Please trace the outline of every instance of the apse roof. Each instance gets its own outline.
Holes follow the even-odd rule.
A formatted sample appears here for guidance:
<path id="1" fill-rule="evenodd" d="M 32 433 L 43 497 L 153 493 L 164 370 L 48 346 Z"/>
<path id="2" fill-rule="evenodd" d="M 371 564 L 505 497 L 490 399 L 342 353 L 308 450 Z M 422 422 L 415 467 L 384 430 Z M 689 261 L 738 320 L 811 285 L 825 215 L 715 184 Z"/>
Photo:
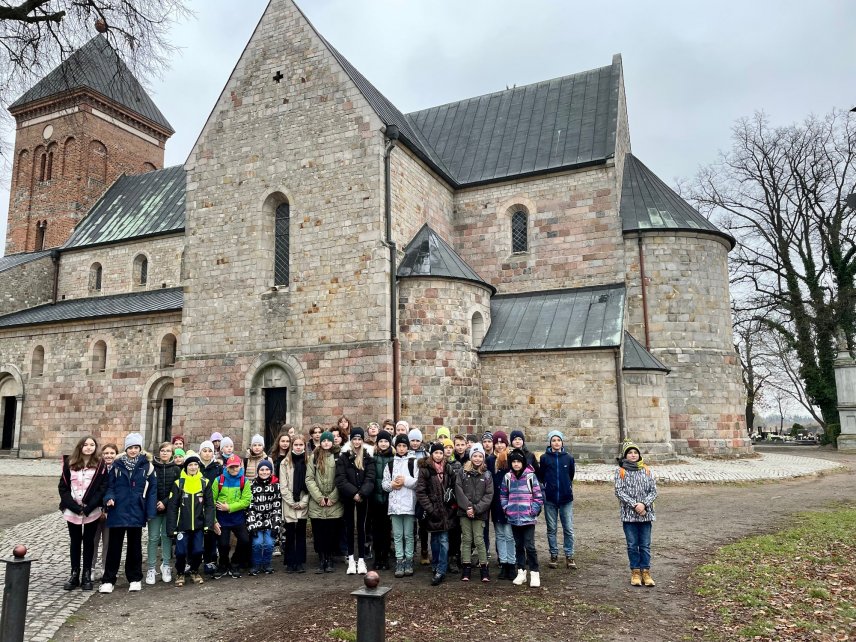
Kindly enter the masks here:
<path id="1" fill-rule="evenodd" d="M 669 373 L 670 369 L 660 361 L 652 354 L 628 332 L 625 331 L 624 336 L 623 370 L 651 370 L 662 371 Z"/>

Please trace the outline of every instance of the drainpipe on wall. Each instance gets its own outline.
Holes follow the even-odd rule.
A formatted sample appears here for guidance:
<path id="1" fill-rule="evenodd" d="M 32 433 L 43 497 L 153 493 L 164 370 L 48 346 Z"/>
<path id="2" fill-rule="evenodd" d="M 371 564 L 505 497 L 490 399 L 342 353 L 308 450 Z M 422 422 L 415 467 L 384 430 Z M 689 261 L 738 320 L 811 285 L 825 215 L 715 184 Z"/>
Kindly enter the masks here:
<path id="1" fill-rule="evenodd" d="M 619 444 L 623 443 L 627 437 L 626 424 L 625 403 L 623 385 L 622 359 L 620 345 L 614 349 L 615 368 L 618 412 L 619 438 Z"/>
<path id="2" fill-rule="evenodd" d="M 397 327 L 396 267 L 397 251 L 396 245 L 392 238 L 392 211 L 391 166 L 391 154 L 399 137 L 399 129 L 394 125 L 387 125 L 385 133 L 386 139 L 386 145 L 384 155 L 384 171 L 385 193 L 384 207 L 385 227 L 385 242 L 389 250 L 390 271 L 389 275 L 390 337 L 392 352 L 393 419 L 398 422 L 400 409 L 400 350 Z"/>
<path id="3" fill-rule="evenodd" d="M 638 234 L 637 238 L 638 244 L 638 249 L 640 272 L 640 279 L 642 299 L 644 336 L 645 346 L 646 350 L 650 350 L 650 342 L 648 318 L 647 292 L 645 266 L 644 261 L 642 234 Z"/>
<path id="4" fill-rule="evenodd" d="M 56 305 L 58 293 L 58 278 L 60 254 L 59 250 L 53 249 L 50 253 L 51 260 L 52 260 L 54 269 L 52 289 L 51 305 Z"/>

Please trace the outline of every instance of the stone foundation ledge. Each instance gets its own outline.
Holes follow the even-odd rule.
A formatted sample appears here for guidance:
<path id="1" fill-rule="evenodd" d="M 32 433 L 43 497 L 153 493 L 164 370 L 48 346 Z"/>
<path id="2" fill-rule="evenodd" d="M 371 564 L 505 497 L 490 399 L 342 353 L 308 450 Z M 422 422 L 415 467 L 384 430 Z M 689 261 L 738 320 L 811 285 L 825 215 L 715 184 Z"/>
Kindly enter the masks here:
<path id="1" fill-rule="evenodd" d="M 840 434 L 837 440 L 837 448 L 838 452 L 851 454 L 856 452 L 856 435 L 846 434 Z"/>
<path id="2" fill-rule="evenodd" d="M 723 460 L 713 460 L 684 456 L 678 456 L 679 464 L 653 464 L 651 468 L 658 482 L 673 483 L 725 483 L 785 479 L 816 475 L 845 470 L 844 466 L 832 461 L 801 456 L 773 453 L 764 453 L 751 458 Z M 605 464 L 581 464 L 576 467 L 575 482 L 613 482 L 616 466 Z"/>
<path id="3" fill-rule="evenodd" d="M 676 452 L 680 455 L 730 458 L 754 455 L 754 450 L 750 438 L 723 438 L 721 439 L 672 439 L 672 444 Z"/>

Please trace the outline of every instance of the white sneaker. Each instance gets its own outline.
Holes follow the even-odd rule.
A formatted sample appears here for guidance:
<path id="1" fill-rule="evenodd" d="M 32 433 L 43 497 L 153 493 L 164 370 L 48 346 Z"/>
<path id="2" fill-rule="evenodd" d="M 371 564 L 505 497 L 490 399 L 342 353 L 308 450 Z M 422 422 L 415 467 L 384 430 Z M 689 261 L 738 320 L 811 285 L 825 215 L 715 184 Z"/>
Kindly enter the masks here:
<path id="1" fill-rule="evenodd" d="M 530 573 L 530 581 L 529 586 L 533 588 L 540 587 L 540 573 L 534 571 Z"/>
<path id="2" fill-rule="evenodd" d="M 357 573 L 363 575 L 367 574 L 367 568 L 365 562 L 363 558 L 360 558 L 357 563 Z"/>
<path id="3" fill-rule="evenodd" d="M 145 582 L 149 585 L 154 585 L 156 582 L 156 570 L 153 568 L 149 568 L 147 571 Z"/>
<path id="4" fill-rule="evenodd" d="M 141 591 L 142 585 L 142 583 L 138 581 L 134 582 L 130 582 L 129 588 L 129 592 L 136 592 Z"/>
<path id="5" fill-rule="evenodd" d="M 525 584 L 527 575 L 527 571 L 524 569 L 518 569 L 516 578 L 513 580 L 513 584 L 519 586 Z"/>
<path id="6" fill-rule="evenodd" d="M 356 569 L 356 564 L 353 556 L 349 556 L 348 560 L 348 564 L 346 574 L 351 575 L 356 574 L 357 570 Z"/>
<path id="7" fill-rule="evenodd" d="M 99 588 L 99 593 L 103 593 L 107 594 L 112 593 L 114 589 L 114 585 L 111 583 L 103 583 Z"/>
<path id="8" fill-rule="evenodd" d="M 166 565 L 162 565 L 161 570 L 162 581 L 165 583 L 171 583 L 172 579 L 172 575 L 170 567 Z"/>

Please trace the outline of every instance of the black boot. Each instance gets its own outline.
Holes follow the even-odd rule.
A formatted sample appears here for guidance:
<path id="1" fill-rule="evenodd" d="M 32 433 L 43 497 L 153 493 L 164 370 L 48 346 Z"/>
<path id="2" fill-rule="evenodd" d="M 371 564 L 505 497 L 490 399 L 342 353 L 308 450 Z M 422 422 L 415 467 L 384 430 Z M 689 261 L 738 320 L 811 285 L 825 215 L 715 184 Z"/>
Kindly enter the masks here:
<path id="1" fill-rule="evenodd" d="M 513 581 L 516 577 L 517 573 L 516 564 L 509 563 L 504 565 L 506 568 L 506 580 Z"/>
<path id="2" fill-rule="evenodd" d="M 80 586 L 80 569 L 72 569 L 71 574 L 67 582 L 63 585 L 63 589 L 67 591 L 76 588 Z"/>
<path id="3" fill-rule="evenodd" d="M 323 574 L 326 570 L 326 555 L 322 554 L 319 557 L 319 565 L 314 574 Z"/>
<path id="4" fill-rule="evenodd" d="M 472 565 L 467 563 L 463 563 L 462 568 L 461 581 L 469 582 L 471 575 Z"/>
<path id="5" fill-rule="evenodd" d="M 82 574 L 81 585 L 81 589 L 85 591 L 89 591 L 93 590 L 94 586 L 91 577 L 91 569 L 87 568 L 84 568 Z"/>
<path id="6" fill-rule="evenodd" d="M 326 560 L 325 573 L 334 573 L 334 555 L 327 555 Z"/>
<path id="7" fill-rule="evenodd" d="M 497 580 L 504 580 L 508 579 L 507 576 L 507 565 L 504 563 L 500 563 L 500 568 L 499 572 L 497 576 Z"/>

